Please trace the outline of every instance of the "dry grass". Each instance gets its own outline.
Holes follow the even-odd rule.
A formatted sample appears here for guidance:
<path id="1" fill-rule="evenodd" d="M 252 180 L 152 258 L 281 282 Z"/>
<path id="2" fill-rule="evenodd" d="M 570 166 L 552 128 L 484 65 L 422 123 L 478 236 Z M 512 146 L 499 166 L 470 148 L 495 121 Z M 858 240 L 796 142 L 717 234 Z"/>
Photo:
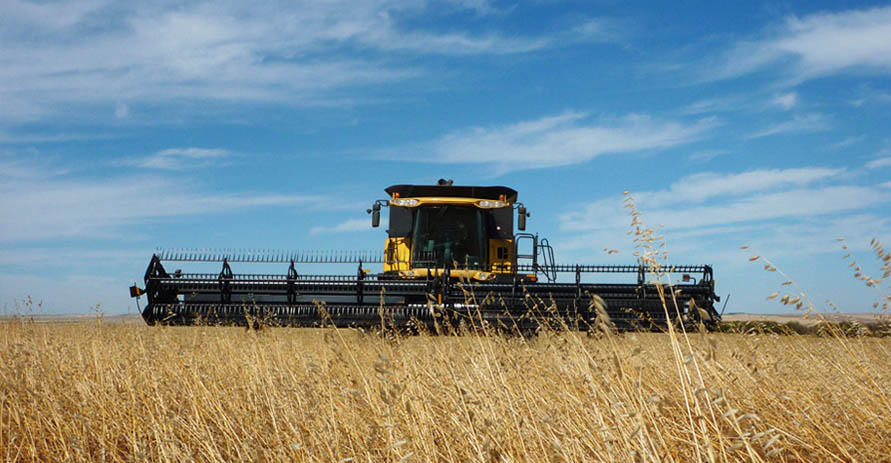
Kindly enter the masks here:
<path id="1" fill-rule="evenodd" d="M 10 461 L 460 461 L 887 461 L 891 422 L 888 394 L 891 389 L 891 340 L 871 338 L 838 339 L 797 336 L 694 335 L 689 338 L 692 355 L 681 348 L 685 339 L 662 334 L 627 334 L 591 338 L 582 333 L 547 333 L 532 339 L 476 336 L 387 338 L 345 330 L 266 329 L 258 332 L 219 327 L 165 328 L 103 323 L 46 324 L 7 322 L 0 324 L 0 460 Z"/>
<path id="2" fill-rule="evenodd" d="M 347 330 L 268 328 L 260 331 L 215 327 L 157 327 L 107 322 L 35 323 L 30 316 L 0 323 L 0 460 L 5 461 L 392 461 L 627 461 L 631 462 L 744 461 L 891 461 L 891 338 L 846 337 L 828 324 L 830 337 L 792 335 L 647 333 L 617 335 L 605 329 L 597 338 L 576 332 L 546 332 L 532 339 L 483 335 L 386 337 Z M 630 195 L 625 196 L 639 258 L 660 280 L 659 264 L 667 259 L 662 238 L 644 227 Z M 814 314 L 816 309 L 799 287 L 769 261 L 753 256 L 752 261 L 786 280 L 770 299 Z M 883 276 L 873 279 L 848 255 L 854 275 L 878 294 L 876 306 L 887 310 L 890 299 L 879 285 L 891 274 L 891 256 L 876 242 L 873 246 Z M 665 315 L 677 312 L 672 290 L 664 288 Z"/>
<path id="3" fill-rule="evenodd" d="M 762 321 L 780 323 L 788 323 L 792 322 L 799 323 L 806 326 L 810 326 L 821 323 L 821 319 L 815 316 L 809 316 L 799 312 L 797 313 L 773 314 L 749 314 L 743 313 L 725 314 L 722 319 L 726 322 L 757 322 Z M 828 322 L 838 323 L 842 323 L 846 322 L 866 325 L 887 322 L 888 315 L 884 313 L 828 313 L 823 315 Z"/>

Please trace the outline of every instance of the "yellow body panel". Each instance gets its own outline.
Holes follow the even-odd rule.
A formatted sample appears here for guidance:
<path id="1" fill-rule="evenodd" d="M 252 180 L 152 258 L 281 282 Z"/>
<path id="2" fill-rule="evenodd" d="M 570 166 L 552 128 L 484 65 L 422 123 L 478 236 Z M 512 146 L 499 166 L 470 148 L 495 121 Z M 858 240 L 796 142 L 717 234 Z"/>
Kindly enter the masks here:
<path id="1" fill-rule="evenodd" d="M 463 280 L 488 281 L 493 280 L 497 274 L 491 272 L 487 272 L 476 270 L 464 270 L 454 269 L 449 271 L 450 277 Z M 435 277 L 443 274 L 446 269 L 432 268 L 415 268 L 417 269 L 405 270 L 399 272 L 400 277 L 411 279 L 418 278 Z"/>
<path id="2" fill-rule="evenodd" d="M 488 250 L 487 267 L 492 269 L 492 272 L 473 270 L 453 270 L 449 273 L 453 278 L 481 281 L 493 280 L 497 274 L 508 274 L 514 272 L 516 268 L 516 256 L 513 240 L 488 239 Z M 411 268 L 412 242 L 411 238 L 405 237 L 395 237 L 386 239 L 385 248 L 385 260 L 383 268 L 384 272 L 398 273 L 401 278 L 425 278 L 439 275 L 443 273 L 445 269 Z M 400 207 L 415 207 L 432 204 L 450 204 L 476 206 L 481 209 L 490 209 L 477 205 L 483 199 L 460 197 L 421 197 L 417 198 L 398 198 L 402 200 L 411 199 L 417 200 L 417 204 L 410 206 L 397 206 Z M 509 204 L 503 207 L 510 207 Z"/>
<path id="3" fill-rule="evenodd" d="M 483 281 L 491 280 L 498 274 L 508 274 L 513 272 L 516 266 L 516 257 L 513 247 L 513 240 L 507 240 L 489 239 L 489 254 L 487 266 L 492 267 L 492 272 L 488 272 L 476 270 L 452 270 L 451 275 L 456 278 Z M 428 276 L 436 276 L 442 273 L 444 269 L 411 268 L 411 238 L 388 238 L 385 245 L 385 253 L 384 272 L 398 272 L 402 278 L 424 278 Z"/>
<path id="4" fill-rule="evenodd" d="M 469 205 L 473 205 L 483 209 L 488 209 L 490 208 L 477 206 L 480 201 L 494 201 L 492 200 L 486 200 L 478 198 L 456 197 L 420 197 L 416 198 L 412 197 L 408 197 L 404 198 L 397 198 L 401 200 L 407 200 L 411 199 L 417 201 L 417 204 L 410 206 L 397 206 L 400 207 L 416 207 L 427 204 L 448 204 Z M 509 207 L 511 205 L 505 202 L 505 207 Z M 390 205 L 393 205 L 392 200 L 391 201 Z"/>
<path id="5" fill-rule="evenodd" d="M 385 260 L 383 268 L 385 272 L 391 272 L 408 270 L 412 267 L 410 266 L 411 256 L 411 239 L 405 237 L 387 238 L 385 245 Z"/>
<path id="6" fill-rule="evenodd" d="M 513 240 L 509 240 L 489 239 L 488 260 L 493 272 L 500 273 L 511 273 L 514 269 L 516 265 L 516 256 L 514 251 Z"/>

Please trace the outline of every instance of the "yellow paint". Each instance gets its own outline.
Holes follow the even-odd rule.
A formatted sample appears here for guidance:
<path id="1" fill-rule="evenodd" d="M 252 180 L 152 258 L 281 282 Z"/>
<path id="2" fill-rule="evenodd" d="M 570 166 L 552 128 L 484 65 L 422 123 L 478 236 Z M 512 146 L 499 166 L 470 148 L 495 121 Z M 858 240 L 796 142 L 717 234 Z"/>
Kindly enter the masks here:
<path id="1" fill-rule="evenodd" d="M 494 279 L 496 274 L 492 272 L 487 272 L 476 270 L 462 270 L 454 269 L 450 271 L 450 277 L 457 279 L 480 281 L 490 281 Z M 409 270 L 403 270 L 398 273 L 400 277 L 408 279 L 418 279 L 439 276 L 445 273 L 445 269 L 437 268 L 417 268 Z"/>
<path id="2" fill-rule="evenodd" d="M 489 263 L 494 273 L 511 273 L 516 265 L 516 256 L 514 251 L 513 240 L 509 240 L 489 239 L 489 250 L 488 248 Z M 506 257 L 502 258 L 498 257 L 498 248 L 506 248 Z"/>
<path id="3" fill-rule="evenodd" d="M 385 262 L 383 267 L 385 272 L 391 272 L 408 270 L 412 267 L 410 266 L 411 254 L 411 239 L 405 237 L 387 238 L 385 245 Z"/>
<path id="4" fill-rule="evenodd" d="M 442 275 L 445 270 L 440 268 L 429 268 L 424 267 L 412 268 L 411 263 L 411 238 L 399 237 L 397 238 L 387 238 L 385 245 L 385 261 L 383 267 L 384 272 L 398 272 L 400 277 L 408 279 L 415 279 L 431 277 Z M 510 274 L 516 267 L 516 256 L 512 240 L 490 239 L 488 252 L 489 260 L 488 264 L 493 271 L 467 270 L 451 270 L 450 274 L 453 278 L 480 281 L 492 281 L 499 274 Z M 498 258 L 498 248 L 506 248 L 507 253 L 506 257 Z"/>
<path id="5" fill-rule="evenodd" d="M 427 204 L 447 204 L 466 205 L 479 207 L 478 204 L 481 201 L 486 201 L 485 199 L 477 198 L 455 197 L 430 197 L 408 198 L 398 198 L 401 200 L 413 199 L 419 201 L 414 206 L 393 206 L 400 207 L 416 207 Z M 510 207 L 510 203 L 506 203 L 506 207 Z M 491 208 L 484 208 L 480 207 L 481 209 L 493 209 Z M 391 200 L 391 205 L 393 205 Z"/>
<path id="6" fill-rule="evenodd" d="M 450 273 L 453 278 L 480 281 L 491 281 L 499 274 L 510 274 L 516 270 L 517 260 L 513 240 L 488 239 L 488 259 L 487 266 L 493 271 L 465 270 L 452 270 Z M 401 278 L 416 279 L 442 275 L 444 269 L 420 267 L 414 269 L 411 264 L 412 246 L 412 238 L 404 237 L 387 238 L 385 245 L 385 261 L 383 267 L 384 272 L 397 272 Z M 483 200 L 476 198 L 426 197 L 422 198 L 399 198 L 403 199 L 418 199 L 418 206 L 424 204 L 453 204 L 475 206 L 479 207 L 477 203 Z M 499 248 L 503 248 L 500 258 Z"/>

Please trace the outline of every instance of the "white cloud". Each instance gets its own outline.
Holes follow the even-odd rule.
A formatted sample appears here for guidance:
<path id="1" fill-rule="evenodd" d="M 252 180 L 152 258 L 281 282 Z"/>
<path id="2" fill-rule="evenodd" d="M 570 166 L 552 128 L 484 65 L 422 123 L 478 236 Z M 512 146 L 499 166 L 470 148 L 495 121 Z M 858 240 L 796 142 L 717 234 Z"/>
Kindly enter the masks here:
<path id="1" fill-rule="evenodd" d="M 673 255 L 715 261 L 731 262 L 740 258 L 738 248 L 742 244 L 752 244 L 774 256 L 791 255 L 798 257 L 835 250 L 832 246 L 835 238 L 842 236 L 859 241 L 864 247 L 872 236 L 884 237 L 891 233 L 889 220 L 874 212 L 891 202 L 891 191 L 886 184 L 872 186 L 846 183 L 849 179 L 844 170 L 815 167 L 804 167 L 795 169 L 754 171 L 728 174 L 698 173 L 682 179 L 665 190 L 632 192 L 632 196 L 646 226 L 655 227 L 658 234 L 664 234 Z M 620 195 L 595 200 L 558 216 L 559 228 L 572 234 L 563 248 L 571 253 L 596 251 L 604 246 L 620 249 L 620 255 L 628 256 L 634 251 L 626 234 L 631 220 Z M 591 242 L 604 244 L 594 250 Z"/>
<path id="2" fill-rule="evenodd" d="M 75 132 L 46 134 L 44 133 L 31 133 L 33 134 L 22 133 L 14 134 L 0 130 L 0 144 L 24 144 L 47 143 L 77 141 L 89 140 L 93 141 L 98 140 L 109 140 L 121 137 L 121 133 L 103 132 Z"/>
<path id="3" fill-rule="evenodd" d="M 563 41 L 573 40 L 582 41 L 613 41 L 626 33 L 622 31 L 628 28 L 627 24 L 622 24 L 613 20 L 607 20 L 603 18 L 589 18 L 571 29 L 570 34 L 566 37 L 557 39 Z"/>
<path id="4" fill-rule="evenodd" d="M 761 221 L 793 217 L 816 216 L 863 209 L 874 206 L 890 199 L 885 195 L 879 194 L 874 188 L 851 186 L 836 186 L 817 189 L 799 189 L 773 193 L 763 193 L 742 198 L 720 205 L 708 205 L 673 211 L 664 211 L 653 216 L 660 223 L 676 228 L 690 228 L 753 221 Z"/>
<path id="5" fill-rule="evenodd" d="M 49 175 L 58 175 L 65 172 L 59 170 L 48 162 L 37 163 L 13 157 L 5 159 L 0 154 L 0 186 L 5 182 L 18 181 L 24 181 L 43 178 Z"/>
<path id="6" fill-rule="evenodd" d="M 839 149 L 848 147 L 858 143 L 866 139 L 866 135 L 861 135 L 859 136 L 846 138 L 838 142 L 828 145 L 828 149 Z"/>
<path id="7" fill-rule="evenodd" d="M 690 155 L 688 159 L 695 162 L 706 162 L 729 153 L 729 150 L 719 149 L 714 149 L 710 150 L 703 150 L 695 152 Z"/>
<path id="8" fill-rule="evenodd" d="M 683 229 L 820 214 L 861 209 L 888 200 L 887 195 L 877 194 L 874 188 L 850 186 L 833 186 L 821 188 L 801 188 L 816 182 L 837 178 L 845 170 L 814 167 L 783 169 L 757 170 L 734 174 L 698 173 L 685 177 L 671 185 L 667 190 L 635 192 L 633 196 L 639 207 L 646 212 L 652 223 L 659 223 L 674 229 Z M 563 214 L 560 218 L 560 227 L 567 230 L 588 230 L 621 226 L 627 222 L 620 197 L 612 197 L 590 203 L 580 211 Z M 723 197 L 728 199 L 718 204 L 715 200 Z"/>
<path id="9" fill-rule="evenodd" d="M 772 109 L 779 107 L 785 110 L 789 110 L 799 105 L 800 101 L 798 93 L 793 91 L 769 95 L 765 95 L 761 90 L 744 93 L 730 94 L 719 97 L 702 99 L 681 107 L 678 113 L 682 115 L 697 115 L 723 113 L 754 112 L 752 111 L 762 112 L 767 109 Z"/>
<path id="10" fill-rule="evenodd" d="M 350 219 L 333 226 L 315 226 L 310 229 L 310 234 L 315 235 L 326 233 L 351 232 L 367 230 L 371 225 L 370 218 L 368 219 Z"/>
<path id="11" fill-rule="evenodd" d="M 861 107 L 864 103 L 883 104 L 891 103 L 891 92 L 874 89 L 869 86 L 865 86 L 858 92 L 860 96 L 849 103 L 856 107 Z"/>
<path id="12" fill-rule="evenodd" d="M 844 169 L 835 169 L 816 167 L 807 167 L 803 168 L 754 170 L 730 175 L 711 172 L 704 172 L 689 175 L 672 184 L 667 191 L 654 193 L 647 195 L 647 200 L 661 204 L 693 203 L 704 202 L 714 197 L 723 196 L 737 196 L 784 187 L 795 186 L 803 186 L 819 181 L 835 177 L 844 172 Z"/>
<path id="13" fill-rule="evenodd" d="M 801 116 L 796 116 L 789 120 L 781 122 L 750 135 L 747 138 L 751 139 L 786 133 L 803 132 L 810 132 L 826 130 L 829 126 L 824 116 L 817 113 L 814 113 Z"/>
<path id="14" fill-rule="evenodd" d="M 837 13 L 818 13 L 802 17 L 790 16 L 782 24 L 772 29 L 761 39 L 740 42 L 727 55 L 717 77 L 731 77 L 755 71 L 780 63 L 789 63 L 794 69 L 794 79 L 799 81 L 853 69 L 865 69 L 886 73 L 891 71 L 891 17 L 891 7 L 879 7 L 870 9 L 845 11 Z"/>
<path id="15" fill-rule="evenodd" d="M 891 156 L 886 157 L 882 157 L 871 161 L 866 164 L 866 167 L 870 169 L 876 169 L 883 168 L 891 166 Z"/>
<path id="16" fill-rule="evenodd" d="M 798 96 L 796 92 L 791 92 L 779 95 L 778 95 L 771 100 L 772 104 L 779 106 L 786 110 L 793 108 L 798 102 Z"/>
<path id="17" fill-rule="evenodd" d="M 128 117 L 129 113 L 129 108 L 125 103 L 118 102 L 116 106 L 114 114 L 119 119 L 124 119 Z"/>
<path id="18" fill-rule="evenodd" d="M 567 112 L 562 114 L 504 126 L 488 127 L 477 127 L 455 131 L 431 142 L 427 151 L 433 152 L 430 162 L 450 163 L 491 164 L 498 168 L 501 172 L 559 166 L 583 163 L 601 155 L 660 150 L 691 142 L 700 138 L 710 129 L 717 125 L 713 119 L 701 119 L 692 123 L 658 120 L 646 115 L 633 114 L 618 119 L 590 121 L 585 113 Z"/>
<path id="19" fill-rule="evenodd" d="M 159 156 L 166 157 L 180 157 L 196 159 L 213 158 L 223 157 L 227 155 L 227 151 L 222 149 L 209 149 L 203 148 L 191 147 L 189 148 L 171 148 L 160 151 L 156 154 Z"/>
<path id="20" fill-rule="evenodd" d="M 328 2 L 304 2 L 248 5 L 241 2 L 203 2 L 168 4 L 164 2 L 79 2 L 76 6 L 64 2 L 36 3 L 13 1 L 0 4 L 0 70 L 0 99 L 5 107 L 0 119 L 31 120 L 56 114 L 59 106 L 74 104 L 110 104 L 119 119 L 128 116 L 136 104 L 176 104 L 191 100 L 242 101 L 313 105 L 344 99 L 338 90 L 364 88 L 377 84 L 408 79 L 418 75 L 416 55 L 494 55 L 524 53 L 563 44 L 568 36 L 533 36 L 505 35 L 493 29 L 473 31 L 451 28 L 422 28 L 414 19 L 428 19 L 470 9 L 482 15 L 495 12 L 486 2 L 444 4 L 440 2 L 372 0 L 355 1 L 337 0 Z M 586 20 L 571 40 L 593 40 L 606 21 Z"/>
<path id="21" fill-rule="evenodd" d="M 324 202 L 326 198 L 309 195 L 259 194 L 248 192 L 238 192 L 225 194 L 205 192 L 172 179 L 148 176 L 113 178 L 101 181 L 89 178 L 76 178 L 51 172 L 39 172 L 39 166 L 12 162 L 0 162 L 0 231 L 0 242 L 36 241 L 65 238 L 90 238 L 115 234 L 123 227 L 159 219 L 267 206 L 302 205 L 310 206 Z"/>
<path id="22" fill-rule="evenodd" d="M 230 154 L 227 150 L 216 148 L 206 148 L 191 147 L 187 148 L 171 148 L 159 151 L 151 155 L 143 157 L 128 158 L 117 161 L 116 165 L 134 166 L 144 168 L 166 170 L 180 170 L 194 167 L 207 165 L 212 162 L 219 163 L 221 159 L 228 157 Z"/>
<path id="23" fill-rule="evenodd" d="M 28 247 L 6 248 L 0 249 L 0 262 L 6 265 L 12 265 L 23 268 L 46 270 L 50 268 L 58 268 L 89 265 L 108 266 L 128 265 L 136 261 L 140 262 L 146 259 L 146 251 L 138 249 L 92 249 L 69 246 L 58 248 L 42 246 L 38 247 Z"/>
<path id="24" fill-rule="evenodd" d="M 503 13 L 503 11 L 491 5 L 491 3 L 487 0 L 454 0 L 450 2 L 458 9 L 464 9 L 476 12 L 477 15 L 484 16 Z"/>
<path id="25" fill-rule="evenodd" d="M 735 96 L 730 97 L 714 98 L 700 100 L 696 101 L 681 108 L 680 113 L 687 115 L 698 115 L 708 113 L 734 111 L 739 109 L 744 103 L 742 99 Z"/>

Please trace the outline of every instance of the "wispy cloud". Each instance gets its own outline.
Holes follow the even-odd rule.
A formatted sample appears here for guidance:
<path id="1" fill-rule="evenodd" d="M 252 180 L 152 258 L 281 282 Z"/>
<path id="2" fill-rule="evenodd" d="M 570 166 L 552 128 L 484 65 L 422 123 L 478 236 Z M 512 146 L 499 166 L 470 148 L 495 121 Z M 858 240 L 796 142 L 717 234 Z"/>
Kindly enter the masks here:
<path id="1" fill-rule="evenodd" d="M 779 106 L 784 109 L 788 110 L 794 107 L 798 102 L 798 94 L 794 92 L 787 93 L 775 96 L 771 101 L 772 104 Z"/>
<path id="2" fill-rule="evenodd" d="M 585 41 L 608 42 L 616 41 L 627 35 L 627 30 L 633 27 L 616 19 L 596 18 L 588 18 L 570 29 L 568 34 L 563 37 L 556 37 L 555 39 L 561 41 Z"/>
<path id="3" fill-rule="evenodd" d="M 886 104 L 891 103 L 891 92 L 877 89 L 869 85 L 862 85 L 856 92 L 857 96 L 847 102 L 852 106 L 858 108 L 862 107 L 865 104 Z"/>
<path id="4" fill-rule="evenodd" d="M 78 133 L 74 132 L 66 133 L 60 133 L 56 132 L 51 134 L 41 133 L 10 133 L 6 131 L 0 130 L 0 144 L 11 145 L 25 145 L 43 143 L 49 143 L 79 141 L 92 140 L 109 140 L 123 137 L 121 133 L 101 132 L 86 132 Z"/>
<path id="5" fill-rule="evenodd" d="M 866 135 L 859 135 L 861 136 L 849 137 L 844 139 L 838 142 L 826 146 L 830 149 L 840 149 L 848 147 L 856 144 L 861 142 L 866 139 Z"/>
<path id="6" fill-rule="evenodd" d="M 190 147 L 188 148 L 171 148 L 159 151 L 149 156 L 124 159 L 117 162 L 120 165 L 128 165 L 145 168 L 168 170 L 180 170 L 198 166 L 207 165 L 212 162 L 217 163 L 224 158 L 228 157 L 230 154 L 227 150 L 216 148 L 206 148 Z"/>
<path id="7" fill-rule="evenodd" d="M 846 170 L 820 167 L 804 167 L 784 170 L 774 169 L 722 174 L 708 172 L 694 174 L 681 179 L 665 190 L 631 192 L 647 226 L 655 227 L 670 240 L 669 247 L 674 255 L 693 255 L 713 262 L 739 259 L 737 247 L 742 244 L 758 244 L 778 255 L 789 253 L 801 257 L 809 254 L 831 251 L 834 238 L 845 236 L 866 244 L 872 236 L 882 237 L 891 233 L 891 221 L 872 211 L 891 203 L 891 192 L 885 184 L 872 186 L 849 183 Z M 633 250 L 624 234 L 630 221 L 621 196 L 613 196 L 594 201 L 558 217 L 560 228 L 575 235 L 565 247 L 568 252 L 591 252 L 591 241 L 619 248 L 626 257 Z"/>
<path id="8" fill-rule="evenodd" d="M 216 148 L 210 149 L 204 148 L 190 147 L 188 148 L 170 148 L 158 152 L 157 155 L 163 157 L 175 157 L 197 159 L 216 158 L 228 155 L 227 150 Z"/>
<path id="9" fill-rule="evenodd" d="M 469 128 L 455 131 L 430 142 L 424 149 L 434 154 L 429 161 L 442 163 L 491 164 L 501 172 L 562 166 L 583 163 L 605 154 L 618 154 L 660 150 L 691 142 L 703 137 L 707 131 L 718 124 L 714 119 L 701 119 L 690 123 L 659 120 L 647 115 L 634 114 L 614 119 L 592 119 L 585 113 L 567 112 L 562 114 L 502 126 Z"/>
<path id="10" fill-rule="evenodd" d="M 431 18 L 467 9 L 484 16 L 495 12 L 486 2 L 405 2 L 369 0 L 340 1 L 248 6 L 239 2 L 202 2 L 175 4 L 146 2 L 128 3 L 89 1 L 71 5 L 64 2 L 37 3 L 12 1 L 0 5 L 0 98 L 4 103 L 3 119 L 18 121 L 49 117 L 63 104 L 108 105 L 108 114 L 122 120 L 132 116 L 132 106 L 140 103 L 171 104 L 192 100 L 241 101 L 312 105 L 340 98 L 337 90 L 360 88 L 417 77 L 422 72 L 413 58 L 422 55 L 497 55 L 525 53 L 561 45 L 567 40 L 601 40 L 608 21 L 588 19 L 563 36 L 538 36 L 506 35 L 495 29 L 427 28 L 417 25 L 416 17 Z"/>
<path id="11" fill-rule="evenodd" d="M 851 186 L 813 188 L 809 185 L 839 177 L 846 170 L 818 167 L 806 167 L 787 169 L 764 169 L 731 174 L 704 172 L 693 174 L 680 179 L 665 190 L 634 192 L 634 199 L 658 223 L 677 229 L 722 225 L 755 220 L 765 220 L 793 216 L 836 212 L 840 210 L 857 209 L 876 204 L 877 198 L 869 198 L 870 188 Z M 591 203 L 579 211 L 561 215 L 561 228 L 568 230 L 588 230 L 619 225 L 625 222 L 625 214 L 620 197 L 611 197 Z"/>
<path id="12" fill-rule="evenodd" d="M 128 105 L 124 104 L 125 103 L 118 102 L 115 109 L 114 114 L 116 118 L 121 119 L 126 119 L 129 115 L 129 109 Z"/>
<path id="13" fill-rule="evenodd" d="M 878 194 L 874 188 L 851 186 L 834 186 L 817 189 L 798 189 L 779 192 L 762 193 L 745 197 L 720 205 L 707 205 L 674 211 L 663 211 L 655 215 L 658 221 L 674 228 L 691 228 L 754 221 L 761 221 L 793 217 L 829 215 L 840 212 L 859 210 L 873 206 L 888 200 L 887 195 Z"/>
<path id="14" fill-rule="evenodd" d="M 679 204 L 686 204 L 704 202 L 715 197 L 726 196 L 737 196 L 757 192 L 792 186 L 804 186 L 820 181 L 832 178 L 844 173 L 845 169 L 840 169 L 817 167 L 807 167 L 803 168 L 775 169 L 762 169 L 733 174 L 724 174 L 712 172 L 702 172 L 689 175 L 672 184 L 667 191 L 662 192 L 652 195 L 652 201 L 648 196 L 648 201 L 657 204 L 668 203 Z"/>
<path id="15" fill-rule="evenodd" d="M 877 158 L 867 163 L 866 166 L 869 169 L 876 169 L 888 167 L 891 167 L 891 156 L 887 156 L 885 157 Z"/>
<path id="16" fill-rule="evenodd" d="M 345 232 L 366 231 L 370 226 L 370 219 L 351 219 L 332 226 L 315 226 L 310 229 L 310 234 L 315 235 L 326 233 L 336 233 Z"/>
<path id="17" fill-rule="evenodd" d="M 738 42 L 725 57 L 714 77 L 723 78 L 736 76 L 778 65 L 787 65 L 793 81 L 800 81 L 850 70 L 861 69 L 884 73 L 891 72 L 891 19 L 891 7 L 880 7 L 871 9 L 851 10 L 835 13 L 818 13 L 801 17 L 791 15 L 783 23 L 768 30 L 762 38 Z"/>
<path id="18" fill-rule="evenodd" d="M 80 265 L 88 264 L 112 266 L 131 264 L 135 261 L 140 261 L 146 259 L 145 250 L 121 248 L 110 249 L 106 248 L 101 250 L 67 246 L 62 248 L 42 246 L 40 247 L 21 247 L 0 249 L 0 260 L 4 265 L 15 266 L 36 270 L 70 266 L 72 262 L 76 262 Z"/>
<path id="19" fill-rule="evenodd" d="M 0 185 L 7 183 L 14 182 L 31 181 L 37 179 L 41 179 L 51 175 L 53 176 L 60 175 L 65 173 L 64 169 L 60 169 L 45 161 L 41 162 L 23 159 L 17 156 L 4 155 L 0 155 Z"/>
<path id="20" fill-rule="evenodd" d="M 699 115 L 723 113 L 741 113 L 762 112 L 766 110 L 774 110 L 778 107 L 788 111 L 799 105 L 801 99 L 797 91 L 770 94 L 763 90 L 756 90 L 744 93 L 729 94 L 724 96 L 697 100 L 682 107 L 678 110 L 678 114 L 685 115 Z"/>
<path id="21" fill-rule="evenodd" d="M 710 161 L 720 156 L 728 154 L 729 150 L 717 149 L 712 150 L 703 150 L 697 151 L 691 154 L 688 159 L 694 162 L 705 162 Z"/>
<path id="22" fill-rule="evenodd" d="M 829 125 L 826 117 L 818 113 L 796 116 L 789 120 L 777 123 L 752 134 L 746 138 L 752 139 L 775 135 L 788 133 L 811 132 L 820 131 L 828 129 Z"/>
<path id="23" fill-rule="evenodd" d="M 696 101 L 685 106 L 680 109 L 680 113 L 686 115 L 699 115 L 709 113 L 736 111 L 741 107 L 747 104 L 745 99 L 738 96 L 727 96 L 719 98 L 710 98 Z"/>
<path id="24" fill-rule="evenodd" d="M 173 179 L 149 176 L 131 177 L 118 177 L 103 181 L 92 178 L 80 178 L 40 171 L 36 166 L 11 162 L 0 162 L 0 232 L 0 242 L 17 242 L 69 238 L 90 238 L 113 235 L 128 226 L 146 223 L 155 220 L 269 206 L 304 205 L 308 207 L 325 202 L 325 198 L 317 196 L 243 192 L 229 193 L 215 193 L 201 190 L 198 186 L 186 187 Z"/>

